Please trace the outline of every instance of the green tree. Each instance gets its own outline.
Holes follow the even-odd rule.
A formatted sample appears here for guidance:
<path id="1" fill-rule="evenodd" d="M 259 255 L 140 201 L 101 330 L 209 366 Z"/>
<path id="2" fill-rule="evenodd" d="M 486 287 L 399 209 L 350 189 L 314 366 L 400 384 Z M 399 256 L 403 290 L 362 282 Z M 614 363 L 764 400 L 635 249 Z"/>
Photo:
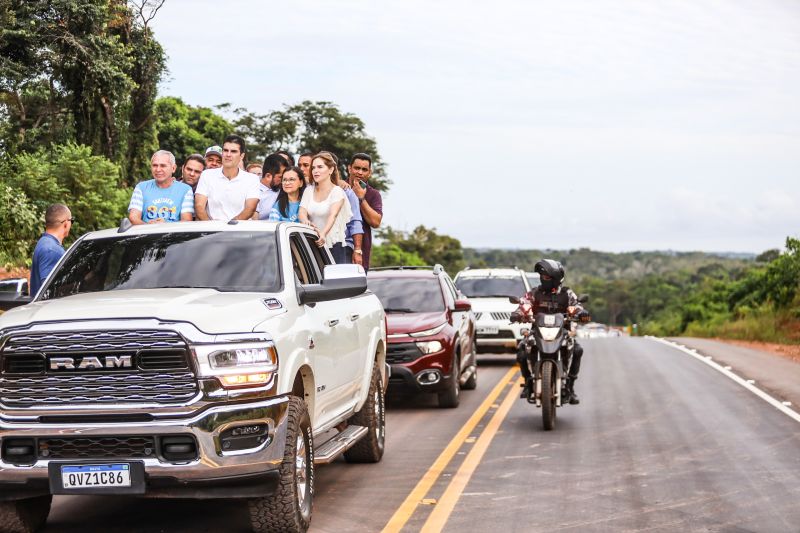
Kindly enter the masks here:
<path id="1" fill-rule="evenodd" d="M 338 106 L 331 102 L 321 101 L 304 101 L 298 104 L 284 106 L 284 109 L 261 115 L 242 109 L 233 110 L 235 117 L 234 128 L 247 139 L 250 146 L 251 160 L 264 157 L 268 154 L 282 148 L 287 149 L 295 153 L 329 151 L 340 157 L 340 170 L 346 173 L 346 164 L 353 154 L 361 152 L 370 154 L 372 158 L 372 172 L 371 185 L 380 190 L 387 191 L 391 183 L 386 174 L 386 166 L 379 153 L 375 139 L 367 134 L 364 122 L 354 114 L 341 111 Z M 230 105 L 226 104 L 221 107 L 228 110 Z"/>
<path id="2" fill-rule="evenodd" d="M 157 131 L 158 144 L 160 148 L 171 151 L 181 164 L 187 155 L 194 153 L 203 153 L 208 146 L 220 144 L 225 136 L 233 132 L 233 126 L 224 118 L 209 108 L 191 106 L 184 103 L 182 99 L 175 97 L 162 97 L 157 100 L 155 106 L 155 127 Z"/>
<path id="3" fill-rule="evenodd" d="M 39 147 L 73 141 L 90 147 L 95 154 L 103 155 L 120 165 L 124 174 L 139 168 L 145 153 L 153 146 L 154 132 L 148 124 L 157 85 L 165 68 L 162 48 L 150 37 L 149 30 L 134 18 L 134 13 L 124 0 L 35 0 L 19 1 L 1 0 L 0 5 L 0 133 L 0 155 L 25 151 L 36 151 Z"/>
<path id="4" fill-rule="evenodd" d="M 427 265 L 425 261 L 415 253 L 411 253 L 404 250 L 396 244 L 384 244 L 373 247 L 370 258 L 370 267 L 398 266 L 422 266 Z"/>
<path id="5" fill-rule="evenodd" d="M 420 225 L 409 233 L 397 231 L 389 227 L 380 230 L 379 235 L 385 247 L 393 245 L 410 255 L 418 257 L 426 264 L 430 265 L 441 264 L 452 276 L 466 266 L 460 241 L 450 236 L 437 234 L 434 227 L 430 229 Z"/>

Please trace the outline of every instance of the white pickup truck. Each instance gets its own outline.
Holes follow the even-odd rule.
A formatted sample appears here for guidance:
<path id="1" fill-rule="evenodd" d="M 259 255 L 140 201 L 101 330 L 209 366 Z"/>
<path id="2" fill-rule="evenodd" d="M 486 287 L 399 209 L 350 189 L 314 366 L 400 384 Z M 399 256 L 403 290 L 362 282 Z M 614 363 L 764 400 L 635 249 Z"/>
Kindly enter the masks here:
<path id="1" fill-rule="evenodd" d="M 247 498 L 253 531 L 303 531 L 309 527 L 314 489 L 314 464 L 329 462 L 341 454 L 350 462 L 378 462 L 384 451 L 384 393 L 387 382 L 385 314 L 377 297 L 367 290 L 366 277 L 359 265 L 334 265 L 328 252 L 316 246 L 311 228 L 297 224 L 258 222 L 192 222 L 131 227 L 123 223 L 120 228 L 85 234 L 70 248 L 32 301 L 0 316 L 0 531 L 34 531 L 45 522 L 53 494 L 90 495 L 131 494 L 154 497 Z"/>

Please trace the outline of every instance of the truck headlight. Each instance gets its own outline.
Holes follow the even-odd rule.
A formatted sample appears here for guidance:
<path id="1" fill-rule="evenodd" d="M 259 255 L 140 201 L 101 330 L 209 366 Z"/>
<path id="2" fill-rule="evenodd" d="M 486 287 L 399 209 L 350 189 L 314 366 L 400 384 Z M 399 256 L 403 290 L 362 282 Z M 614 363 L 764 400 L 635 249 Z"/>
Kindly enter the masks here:
<path id="1" fill-rule="evenodd" d="M 441 351 L 443 348 L 441 341 L 428 341 L 426 342 L 417 342 L 416 345 L 424 355 L 426 355 Z"/>
<path id="2" fill-rule="evenodd" d="M 209 362 L 212 368 L 224 368 L 250 366 L 272 363 L 276 362 L 270 356 L 268 348 L 264 347 L 260 348 L 248 348 L 217 351 L 209 354 Z"/>
<path id="3" fill-rule="evenodd" d="M 198 364 L 200 377 L 216 377 L 225 388 L 234 388 L 263 386 L 271 381 L 278 368 L 278 362 L 277 351 L 272 342 L 251 342 L 239 344 L 214 344 L 194 345 L 192 349 Z"/>

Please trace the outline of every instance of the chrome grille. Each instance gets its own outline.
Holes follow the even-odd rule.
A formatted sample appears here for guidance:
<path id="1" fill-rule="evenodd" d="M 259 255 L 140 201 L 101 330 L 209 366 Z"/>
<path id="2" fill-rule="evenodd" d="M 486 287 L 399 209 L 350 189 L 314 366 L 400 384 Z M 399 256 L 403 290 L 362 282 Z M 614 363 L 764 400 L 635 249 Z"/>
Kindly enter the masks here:
<path id="1" fill-rule="evenodd" d="M 68 352 L 77 351 L 82 353 L 93 352 L 126 351 L 137 351 L 143 349 L 153 349 L 186 348 L 184 341 L 176 332 L 164 330 L 145 330 L 141 331 L 127 330 L 103 331 L 55 332 L 21 334 L 10 337 L 3 348 L 3 355 L 24 352 Z"/>
<path id="2" fill-rule="evenodd" d="M 14 335 L 7 339 L 0 353 L 2 360 L 0 380 L 0 398 L 7 407 L 30 407 L 38 405 L 144 403 L 183 403 L 193 398 L 198 392 L 197 382 L 189 364 L 189 353 L 185 342 L 176 332 L 163 330 L 121 331 L 98 331 L 30 333 Z M 80 358 L 93 355 L 106 357 L 128 355 L 134 360 L 133 368 L 48 370 L 47 360 L 51 357 L 71 357 Z"/>
<path id="3" fill-rule="evenodd" d="M 476 321 L 481 319 L 481 318 L 483 315 L 483 313 L 481 312 L 476 312 L 474 313 Z"/>
<path id="4" fill-rule="evenodd" d="M 494 320 L 510 320 L 511 314 L 510 312 L 492 312 L 491 315 Z"/>

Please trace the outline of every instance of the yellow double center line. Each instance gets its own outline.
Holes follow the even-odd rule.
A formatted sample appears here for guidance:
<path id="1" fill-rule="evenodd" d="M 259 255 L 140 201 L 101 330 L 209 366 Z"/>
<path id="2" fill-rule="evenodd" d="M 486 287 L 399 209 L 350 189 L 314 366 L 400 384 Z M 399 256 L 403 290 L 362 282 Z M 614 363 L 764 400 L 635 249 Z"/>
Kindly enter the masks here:
<path id="1" fill-rule="evenodd" d="M 384 528 L 383 533 L 399 532 L 411 518 L 418 506 L 455 455 L 475 428 L 495 402 L 516 372 L 517 368 L 511 368 L 501 379 L 482 403 L 438 457 L 397 510 Z M 453 478 L 423 527 L 422 532 L 440 531 L 444 526 L 460 496 L 512 405 L 517 393 L 516 387 L 512 387 L 495 413 Z"/>

